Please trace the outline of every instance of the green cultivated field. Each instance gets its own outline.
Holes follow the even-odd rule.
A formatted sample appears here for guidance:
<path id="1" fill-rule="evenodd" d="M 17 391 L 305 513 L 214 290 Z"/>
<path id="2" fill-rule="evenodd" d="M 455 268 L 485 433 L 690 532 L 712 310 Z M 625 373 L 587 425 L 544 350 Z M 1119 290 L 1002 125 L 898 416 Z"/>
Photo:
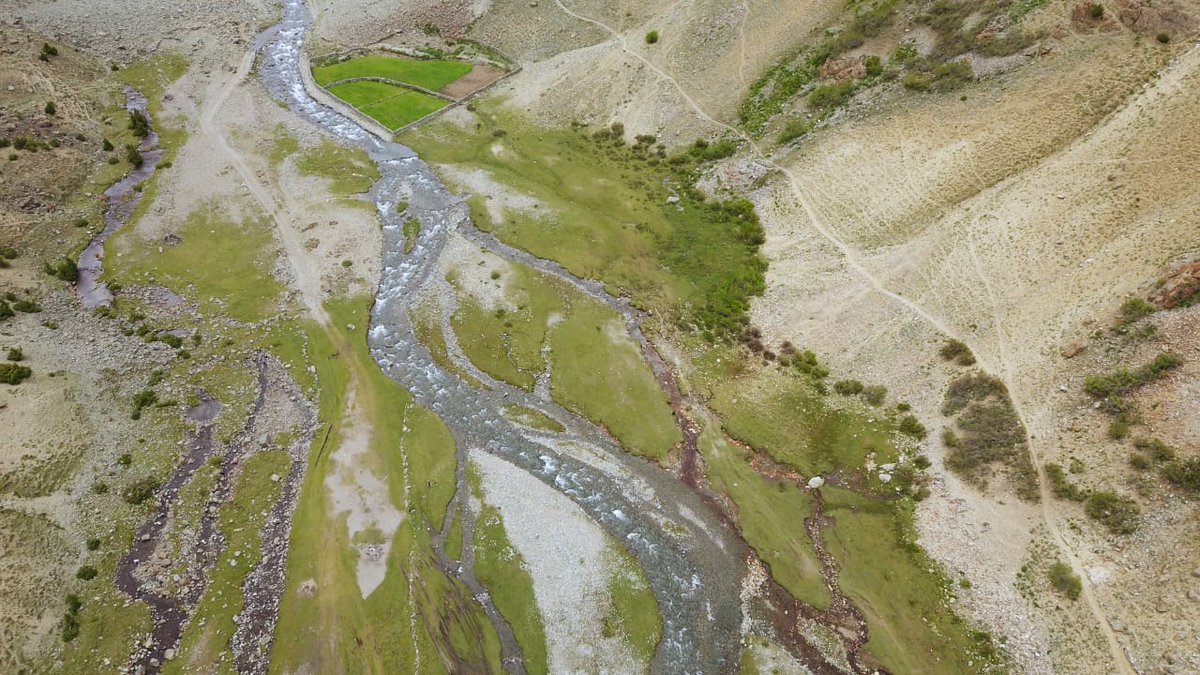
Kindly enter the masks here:
<path id="1" fill-rule="evenodd" d="M 415 85 L 430 90 L 437 91 L 471 71 L 471 64 L 458 61 L 421 60 L 390 56 L 373 55 L 355 58 L 339 63 L 312 68 L 314 79 L 323 86 L 341 80 L 359 77 L 379 77 Z"/>
<path id="2" fill-rule="evenodd" d="M 472 64 L 456 61 L 420 60 L 389 56 L 374 55 L 361 57 L 313 69 L 314 79 L 336 96 L 388 128 L 395 129 L 417 120 L 446 106 L 446 101 L 415 91 L 382 82 L 362 81 L 333 84 L 344 80 L 359 77 L 378 77 L 413 85 L 434 91 L 440 90 L 471 71 Z"/>

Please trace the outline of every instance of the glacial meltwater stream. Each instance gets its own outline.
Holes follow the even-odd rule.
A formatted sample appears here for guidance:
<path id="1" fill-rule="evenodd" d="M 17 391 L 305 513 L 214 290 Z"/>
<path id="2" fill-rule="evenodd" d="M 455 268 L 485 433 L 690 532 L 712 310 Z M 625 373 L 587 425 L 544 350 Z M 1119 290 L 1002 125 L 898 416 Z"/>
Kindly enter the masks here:
<path id="1" fill-rule="evenodd" d="M 436 412 L 452 428 L 458 445 L 495 454 L 516 465 L 574 501 L 637 559 L 651 586 L 664 618 L 663 636 L 652 667 L 655 672 L 729 672 L 735 669 L 740 649 L 741 610 L 739 593 L 745 562 L 745 545 L 725 528 L 700 498 L 666 470 L 626 454 L 599 430 L 535 395 L 506 387 L 484 390 L 474 388 L 437 365 L 415 336 L 409 316 L 410 303 L 426 283 L 436 283 L 437 260 L 449 232 L 455 229 L 480 242 L 463 200 L 449 193 L 429 166 L 405 146 L 376 137 L 345 116 L 313 99 L 304 86 L 302 50 L 310 15 L 303 0 L 285 0 L 283 22 L 259 35 L 257 46 L 263 51 L 258 71 L 270 93 L 296 113 L 344 143 L 363 148 L 378 165 L 381 177 L 371 191 L 384 229 L 383 271 L 371 320 L 369 342 L 374 359 L 387 374 L 412 392 L 418 402 Z M 512 423 L 503 413 L 505 403 L 521 403 L 571 420 L 567 431 L 558 438 Z M 559 267 L 492 241 L 489 248 L 510 259 L 535 266 L 620 309 L 622 304 L 603 294 L 597 284 L 573 277 Z M 421 220 L 420 236 L 411 252 L 405 255 L 401 216 L 394 207 L 402 198 L 410 202 L 407 214 Z M 585 443 L 602 462 L 586 461 L 570 447 Z M 546 536 L 554 536 L 556 523 L 546 522 Z"/>

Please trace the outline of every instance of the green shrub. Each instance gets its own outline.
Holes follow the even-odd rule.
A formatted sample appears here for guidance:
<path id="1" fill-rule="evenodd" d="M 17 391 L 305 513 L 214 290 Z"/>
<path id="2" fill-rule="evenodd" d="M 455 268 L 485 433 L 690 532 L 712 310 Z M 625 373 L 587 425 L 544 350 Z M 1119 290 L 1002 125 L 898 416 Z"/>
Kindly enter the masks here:
<path id="1" fill-rule="evenodd" d="M 955 60 L 937 66 L 933 72 L 933 87 L 939 91 L 952 91 L 960 88 L 974 79 L 973 70 L 967 60 Z"/>
<path id="2" fill-rule="evenodd" d="M 40 53 L 44 55 L 52 57 L 58 55 L 58 51 L 56 47 L 47 43 L 43 43 Z"/>
<path id="3" fill-rule="evenodd" d="M 873 55 L 869 55 L 864 59 L 865 72 L 867 77 L 876 77 L 883 73 L 883 66 L 882 61 L 879 56 Z"/>
<path id="4" fill-rule="evenodd" d="M 129 129 L 138 137 L 144 137 L 148 135 L 150 130 L 149 121 L 145 114 L 138 110 L 129 110 Z"/>
<path id="5" fill-rule="evenodd" d="M 13 309 L 25 313 L 39 313 L 42 311 L 42 307 L 35 301 L 28 299 L 23 299 L 14 302 L 12 305 Z"/>
<path id="6" fill-rule="evenodd" d="M 1115 395 L 1120 396 L 1148 383 L 1164 377 L 1169 371 L 1182 363 L 1182 357 L 1172 352 L 1165 352 L 1159 354 L 1148 363 L 1133 371 L 1122 369 L 1106 374 L 1097 374 L 1089 376 L 1085 379 L 1085 391 L 1096 398 L 1107 398 Z"/>
<path id="7" fill-rule="evenodd" d="M 1050 490 L 1054 496 L 1063 500 L 1078 502 L 1086 500 L 1087 492 L 1067 479 L 1067 474 L 1063 472 L 1062 465 L 1048 464 L 1046 468 L 1046 476 L 1050 481 Z"/>
<path id="8" fill-rule="evenodd" d="M 1161 32 L 1156 35 L 1156 39 L 1160 44 L 1166 44 L 1170 42 L 1170 35 L 1164 32 Z"/>
<path id="9" fill-rule="evenodd" d="M 1137 470 L 1142 471 L 1149 469 L 1153 465 L 1150 459 L 1145 455 L 1136 452 L 1131 454 L 1130 459 L 1130 463 L 1131 467 Z"/>
<path id="10" fill-rule="evenodd" d="M 1093 18 L 1098 19 L 1104 17 L 1105 9 L 1103 5 L 1097 3 L 1092 5 L 1089 10 L 1090 16 Z"/>
<path id="11" fill-rule="evenodd" d="M 137 145 L 133 144 L 126 144 L 126 161 L 136 168 L 140 168 L 144 163 L 144 159 L 139 150 Z"/>
<path id="12" fill-rule="evenodd" d="M 943 360 L 952 361 L 962 366 L 969 366 L 976 363 L 976 359 L 968 346 L 963 342 L 959 340 L 951 338 L 939 349 L 939 354 Z"/>
<path id="13" fill-rule="evenodd" d="M 134 482 L 128 485 L 121 493 L 122 499 L 127 503 L 134 505 L 139 505 L 154 495 L 160 484 L 158 479 L 151 477 L 147 477 Z"/>
<path id="14" fill-rule="evenodd" d="M 66 597 L 66 602 L 69 614 L 77 614 L 82 607 L 82 603 L 79 597 L 75 594 L 68 594 Z"/>
<path id="15" fill-rule="evenodd" d="M 75 261 L 67 257 L 63 257 L 59 262 L 53 265 L 49 263 L 44 263 L 44 271 L 48 274 L 68 283 L 74 283 L 78 277 L 78 269 Z"/>
<path id="16" fill-rule="evenodd" d="M 56 114 L 56 108 L 55 104 L 51 101 L 50 101 L 45 104 L 44 109 L 45 114 L 52 116 Z"/>
<path id="17" fill-rule="evenodd" d="M 89 581 L 95 578 L 98 574 L 98 570 L 94 567 L 90 565 L 83 565 L 77 570 L 76 575 L 77 578 L 85 581 Z"/>
<path id="18" fill-rule="evenodd" d="M 61 638 L 63 642 L 70 642 L 78 637 L 80 630 L 80 625 L 78 620 L 74 613 L 69 612 L 64 615 L 61 628 Z"/>
<path id="19" fill-rule="evenodd" d="M 1157 438 L 1138 437 L 1134 439 L 1133 443 L 1135 448 L 1142 452 L 1146 453 L 1151 460 L 1158 463 L 1166 462 L 1175 460 L 1176 454 L 1173 448 Z"/>
<path id="20" fill-rule="evenodd" d="M 1128 534 L 1134 532 L 1138 526 L 1138 518 L 1140 511 L 1136 503 L 1132 499 L 1120 496 L 1110 491 L 1098 491 L 1090 494 L 1085 504 L 1085 513 L 1090 517 L 1102 523 L 1114 534 Z"/>
<path id="21" fill-rule="evenodd" d="M 778 140 L 780 144 L 784 144 L 807 135 L 811 130 L 811 125 L 804 120 L 799 118 L 792 118 L 785 123 L 784 127 L 779 136 Z"/>
<path id="22" fill-rule="evenodd" d="M 130 419 L 139 420 L 143 409 L 158 402 L 157 393 L 150 389 L 146 389 L 135 395 L 133 399 L 133 408 Z"/>
<path id="23" fill-rule="evenodd" d="M 945 400 L 941 410 L 943 415 L 949 416 L 961 411 L 972 401 L 983 400 L 994 397 L 1001 398 L 1008 398 L 1007 388 L 1002 381 L 984 372 L 975 372 L 962 375 L 951 382 L 945 395 Z"/>
<path id="24" fill-rule="evenodd" d="M 1082 590 L 1081 578 L 1073 572 L 1070 566 L 1060 561 L 1056 561 L 1050 568 L 1048 574 L 1050 582 L 1055 591 L 1073 601 L 1077 600 Z"/>
<path id="25" fill-rule="evenodd" d="M 0 320 L 6 319 L 16 315 L 12 308 L 7 301 L 0 300 Z"/>
<path id="26" fill-rule="evenodd" d="M 863 390 L 863 397 L 871 406 L 878 406 L 882 404 L 886 397 L 887 391 L 886 387 L 879 385 L 866 386 Z"/>
<path id="27" fill-rule="evenodd" d="M 101 540 L 98 538 L 89 538 L 86 542 L 86 546 L 87 550 L 92 551 L 98 550 L 101 545 Z"/>
<path id="28" fill-rule="evenodd" d="M 18 362 L 24 360 L 24 355 L 22 350 L 18 347 L 13 347 L 8 350 L 7 355 L 7 360 L 14 362 Z"/>
<path id="29" fill-rule="evenodd" d="M 822 85 L 817 87 L 810 92 L 807 99 L 811 106 L 821 111 L 830 111 L 845 104 L 854 94 L 857 89 L 856 84 L 852 82 L 843 82 L 845 83 Z"/>
<path id="30" fill-rule="evenodd" d="M 113 150 L 114 146 L 111 141 L 106 138 L 103 140 L 102 149 L 107 152 Z"/>
<path id="31" fill-rule="evenodd" d="M 842 380 L 834 383 L 833 387 L 834 391 L 838 394 L 847 396 L 860 394 L 864 389 L 864 385 L 860 381 L 854 380 Z"/>
<path id="32" fill-rule="evenodd" d="M 1163 468 L 1163 475 L 1168 481 L 1177 486 L 1193 492 L 1200 492 L 1200 457 L 1193 457 L 1186 460 L 1169 462 Z"/>
<path id="33" fill-rule="evenodd" d="M 927 435 L 927 429 L 916 417 L 910 414 L 901 418 L 898 428 L 900 432 L 904 434 L 919 440 L 924 439 Z"/>
<path id="34" fill-rule="evenodd" d="M 0 366 L 0 383 L 11 385 L 18 385 L 32 375 L 31 368 L 13 363 L 2 363 Z"/>
<path id="35" fill-rule="evenodd" d="M 1155 306 L 1136 296 L 1130 296 L 1121 305 L 1119 313 L 1118 325 L 1128 325 L 1136 322 L 1154 313 L 1157 309 Z"/>
<path id="36" fill-rule="evenodd" d="M 913 91 L 927 91 L 931 89 L 933 84 L 933 80 L 931 76 L 927 74 L 919 72 L 909 72 L 901 79 L 901 83 L 904 88 Z"/>
<path id="37" fill-rule="evenodd" d="M 1123 418 L 1119 418 L 1111 421 L 1107 430 L 1107 437 L 1113 440 L 1122 440 L 1128 436 L 1130 432 L 1130 426 L 1127 420 Z"/>
<path id="38" fill-rule="evenodd" d="M 648 44 L 656 44 L 659 40 L 659 31 L 653 30 L 646 33 L 645 38 L 645 42 Z"/>
<path id="39" fill-rule="evenodd" d="M 128 453 L 122 453 L 117 459 L 117 464 L 121 466 L 127 466 L 131 465 L 132 461 L 132 455 Z"/>

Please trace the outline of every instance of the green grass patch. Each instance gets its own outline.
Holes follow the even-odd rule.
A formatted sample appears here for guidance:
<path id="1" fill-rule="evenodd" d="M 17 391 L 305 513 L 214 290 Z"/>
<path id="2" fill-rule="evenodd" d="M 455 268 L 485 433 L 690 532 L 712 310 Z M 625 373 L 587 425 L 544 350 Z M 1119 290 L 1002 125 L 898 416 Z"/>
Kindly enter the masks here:
<path id="1" fill-rule="evenodd" d="M 713 349 L 700 360 L 695 384 L 710 395 L 709 407 L 721 417 L 727 432 L 736 439 L 770 455 L 773 459 L 808 476 L 834 472 L 853 473 L 860 470 L 868 454 L 874 453 L 876 463 L 895 462 L 899 453 L 892 441 L 898 423 L 879 411 L 868 412 L 849 403 L 843 405 L 822 396 L 816 383 L 802 375 L 744 368 L 739 354 L 725 349 Z"/>
<path id="2" fill-rule="evenodd" d="M 580 297 L 572 302 L 569 316 L 554 327 L 549 339 L 551 350 L 551 392 L 554 400 L 607 428 L 631 453 L 661 462 L 682 438 L 663 393 L 633 340 L 626 335 L 624 323 L 612 309 L 595 301 Z"/>
<path id="3" fill-rule="evenodd" d="M 828 609 L 830 599 L 822 577 L 816 552 L 803 526 L 804 519 L 812 515 L 810 496 L 794 484 L 765 478 L 751 466 L 751 453 L 725 441 L 717 429 L 705 428 L 699 443 L 709 478 L 714 488 L 729 496 L 737 507 L 738 520 L 743 536 L 769 568 L 772 577 L 794 597 L 804 603 L 820 610 Z"/>
<path id="4" fill-rule="evenodd" d="M 478 516 L 474 533 L 475 559 L 475 573 L 481 583 L 488 588 L 496 607 L 508 622 L 521 649 L 526 670 L 532 674 L 548 673 L 548 658 L 543 620 L 535 598 L 532 578 L 520 553 L 509 543 L 499 510 L 490 506 L 483 506 Z"/>
<path id="5" fill-rule="evenodd" d="M 359 77 L 378 77 L 406 83 L 436 91 L 452 83 L 471 71 L 473 67 L 470 63 L 461 61 L 412 59 L 396 56 L 370 55 L 348 59 L 342 62 L 313 67 L 313 76 L 317 83 L 324 86 L 336 81 Z"/>
<path id="6" fill-rule="evenodd" d="M 434 362 L 447 371 L 475 388 L 482 389 L 487 388 L 473 376 L 465 370 L 459 367 L 450 357 L 440 321 L 438 308 L 436 302 L 428 302 L 420 305 L 408 313 L 410 317 L 416 338 L 429 349 Z"/>
<path id="7" fill-rule="evenodd" d="M 410 218 L 403 223 L 403 234 L 405 238 L 404 251 L 406 255 L 412 253 L 420 233 L 421 224 L 419 220 L 415 218 Z"/>
<path id="8" fill-rule="evenodd" d="M 1082 590 L 1082 585 L 1080 577 L 1074 573 L 1070 566 L 1060 561 L 1055 561 L 1048 570 L 1048 575 L 1052 588 L 1057 592 L 1073 601 L 1078 599 Z"/>
<path id="9" fill-rule="evenodd" d="M 150 114 L 155 117 L 155 123 L 159 122 L 158 118 L 161 111 L 161 103 L 166 87 L 181 77 L 187 72 L 189 65 L 186 57 L 177 53 L 164 53 L 129 64 L 117 72 L 115 76 L 117 80 L 138 90 L 148 98 Z"/>
<path id="10" fill-rule="evenodd" d="M 142 241 L 130 227 L 113 238 L 120 256 L 108 256 L 105 273 L 108 278 L 123 285 L 138 284 L 162 285 L 183 296 L 197 300 L 206 311 L 215 311 L 241 321 L 258 321 L 272 316 L 282 288 L 273 273 L 277 255 L 270 221 L 264 216 L 235 220 L 215 205 L 209 205 L 191 213 L 179 231 L 182 242 L 177 245 L 159 248 L 156 244 Z"/>
<path id="11" fill-rule="evenodd" d="M 1105 398 L 1124 395 L 1151 382 L 1164 378 L 1173 369 L 1182 364 L 1182 357 L 1173 352 L 1163 352 L 1154 357 L 1151 361 L 1133 370 L 1122 368 L 1110 373 L 1090 375 L 1085 380 L 1085 392 L 1096 398 Z"/>
<path id="12" fill-rule="evenodd" d="M 348 196 L 367 192 L 379 177 L 378 167 L 362 149 L 345 147 L 324 137 L 320 144 L 304 151 L 297 160 L 297 168 L 302 175 L 326 178 L 331 181 L 331 190 L 337 195 Z"/>
<path id="13" fill-rule="evenodd" d="M 840 488 L 824 487 L 825 514 L 833 518 L 834 524 L 823 532 L 827 547 L 838 563 L 840 587 L 866 615 L 870 636 L 865 648 L 891 672 L 948 673 L 984 673 L 1002 670 L 1001 657 L 986 634 L 973 630 L 952 610 L 950 585 L 937 566 L 917 544 L 911 501 L 876 501 Z"/>
<path id="14" fill-rule="evenodd" d="M 612 572 L 608 582 L 608 588 L 613 612 L 603 618 L 602 631 L 606 634 L 618 634 L 632 649 L 636 657 L 646 665 L 652 661 L 657 647 L 662 638 L 662 620 L 657 603 L 647 581 L 641 572 L 636 562 L 626 551 L 614 545 L 610 549 L 617 562 L 612 567 Z"/>

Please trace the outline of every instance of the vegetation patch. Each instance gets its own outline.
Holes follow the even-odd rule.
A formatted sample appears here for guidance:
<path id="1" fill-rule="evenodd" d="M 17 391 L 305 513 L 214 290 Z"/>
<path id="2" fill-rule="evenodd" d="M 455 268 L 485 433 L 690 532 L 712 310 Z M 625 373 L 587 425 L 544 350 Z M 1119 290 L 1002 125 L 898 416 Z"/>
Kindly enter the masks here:
<path id="1" fill-rule="evenodd" d="M 1130 534 L 1138 528 L 1140 510 L 1134 500 L 1119 495 L 1111 491 L 1096 491 L 1089 494 L 1085 503 L 1085 514 L 1105 525 L 1112 534 Z"/>
<path id="2" fill-rule="evenodd" d="M 657 647 L 662 638 L 662 620 L 657 603 L 647 581 L 641 572 L 635 560 L 623 549 L 612 546 L 612 557 L 616 558 L 608 584 L 608 588 L 611 604 L 611 613 L 603 618 L 603 630 L 606 635 L 610 633 L 619 635 L 632 649 L 636 657 L 646 665 L 652 661 Z"/>
<path id="3" fill-rule="evenodd" d="M 496 607 L 512 627 L 514 635 L 521 648 L 525 667 L 529 673 L 548 673 L 548 660 L 544 624 L 535 598 L 532 578 L 520 553 L 510 544 L 498 508 L 483 505 L 478 515 L 475 527 L 475 572 L 480 582 L 488 588 Z"/>
<path id="4" fill-rule="evenodd" d="M 191 213 L 179 231 L 182 242 L 174 246 L 164 247 L 141 241 L 133 228 L 125 228 L 114 240 L 123 256 L 109 256 L 104 273 L 110 280 L 125 285 L 135 284 L 162 285 L 183 296 L 192 298 L 207 310 L 246 322 L 260 321 L 272 315 L 282 287 L 273 274 L 277 256 L 271 225 L 267 217 L 261 215 L 238 220 L 211 204 Z"/>
<path id="5" fill-rule="evenodd" d="M 321 177 L 331 181 L 330 186 L 331 191 L 338 195 L 347 196 L 366 193 L 379 178 L 378 167 L 362 149 L 346 147 L 327 138 L 323 138 L 316 147 L 303 151 L 297 161 L 296 166 L 301 175 Z"/>
<path id="6" fill-rule="evenodd" d="M 952 381 L 945 395 L 942 413 L 947 416 L 957 415 L 955 427 L 944 429 L 943 442 L 947 449 L 946 466 L 968 481 L 980 487 L 985 487 L 996 464 L 1002 465 L 1017 494 L 1023 499 L 1035 502 L 1038 498 L 1036 472 L 1027 452 L 1025 430 L 1013 406 L 1006 387 L 1002 381 L 986 373 L 980 371 L 964 374 Z"/>
<path id="7" fill-rule="evenodd" d="M 420 92 L 385 83 L 373 81 L 355 81 L 329 86 L 328 91 L 389 129 L 394 130 L 420 119 L 447 106 L 449 102 Z"/>
<path id="8" fill-rule="evenodd" d="M 1070 566 L 1063 562 L 1057 561 L 1049 567 L 1048 577 L 1052 587 L 1055 591 L 1073 601 L 1077 600 L 1082 590 L 1082 583 L 1080 577 L 1074 573 Z"/>
<path id="9" fill-rule="evenodd" d="M 562 424 L 541 412 L 527 407 L 507 403 L 502 410 L 505 417 L 516 423 L 530 428 L 553 433 L 560 433 L 565 430 Z"/>
<path id="10" fill-rule="evenodd" d="M 1172 352 L 1164 352 L 1157 355 L 1149 362 L 1133 370 L 1123 368 L 1107 373 L 1089 375 L 1085 380 L 1085 391 L 1095 398 L 1110 398 L 1116 396 L 1123 396 L 1140 387 L 1163 378 L 1182 363 L 1182 357 Z"/>
<path id="11" fill-rule="evenodd" d="M 758 252 L 764 235 L 752 206 L 744 200 L 712 201 L 694 189 L 697 169 L 736 150 L 731 141 L 699 142 L 672 156 L 651 136 L 640 136 L 632 146 L 626 143 L 620 123 L 591 132 L 581 124 L 570 130 L 545 130 L 490 105 L 479 108 L 477 133 L 465 137 L 460 127 L 449 124 L 425 125 L 404 139 L 433 164 L 485 170 L 491 179 L 537 203 L 537 209 L 502 208 L 503 217 L 495 220 L 482 199 L 471 200 L 473 220 L 482 229 L 492 231 L 507 243 L 560 263 L 575 275 L 603 281 L 612 294 L 630 296 L 639 307 L 662 313 L 687 330 L 693 328 L 713 339 L 736 338 L 746 324 L 750 298 L 763 292 L 766 262 Z"/>

